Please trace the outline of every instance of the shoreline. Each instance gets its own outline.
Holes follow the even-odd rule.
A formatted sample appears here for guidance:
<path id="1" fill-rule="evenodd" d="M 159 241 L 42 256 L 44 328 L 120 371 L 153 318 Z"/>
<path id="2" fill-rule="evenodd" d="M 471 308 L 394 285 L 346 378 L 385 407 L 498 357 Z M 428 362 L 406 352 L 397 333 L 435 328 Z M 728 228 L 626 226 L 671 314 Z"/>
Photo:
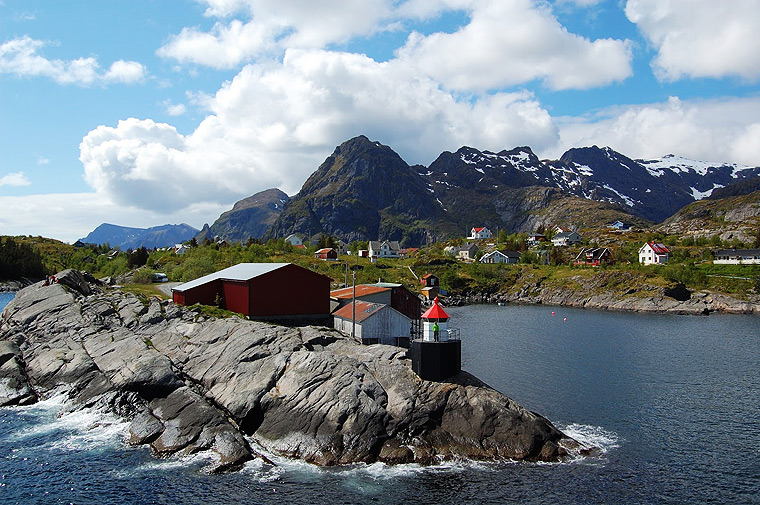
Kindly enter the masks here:
<path id="1" fill-rule="evenodd" d="M 526 297 L 513 293 L 456 295 L 446 297 L 445 301 L 448 306 L 463 306 L 479 304 L 490 304 L 541 305 L 611 311 L 616 312 L 633 312 L 653 314 L 707 315 L 714 313 L 736 315 L 760 315 L 760 301 L 744 301 L 724 294 L 705 291 L 689 292 L 688 299 L 682 300 L 661 293 L 657 295 L 642 297 L 631 296 L 619 297 L 610 292 L 593 295 L 589 295 L 579 291 L 563 290 Z"/>

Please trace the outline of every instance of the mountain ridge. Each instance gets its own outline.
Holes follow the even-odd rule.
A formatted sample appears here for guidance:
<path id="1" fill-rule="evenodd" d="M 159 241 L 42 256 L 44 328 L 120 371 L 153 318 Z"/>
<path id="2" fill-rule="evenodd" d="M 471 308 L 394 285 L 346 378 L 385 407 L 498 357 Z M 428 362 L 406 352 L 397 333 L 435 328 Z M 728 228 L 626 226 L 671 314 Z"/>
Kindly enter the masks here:
<path id="1" fill-rule="evenodd" d="M 199 230 L 185 223 L 177 225 L 169 224 L 147 228 L 128 227 L 107 223 L 103 223 L 79 241 L 84 243 L 95 244 L 108 244 L 112 247 L 118 247 L 124 249 L 133 249 L 143 246 L 147 248 L 166 247 L 189 240 L 197 234 Z"/>

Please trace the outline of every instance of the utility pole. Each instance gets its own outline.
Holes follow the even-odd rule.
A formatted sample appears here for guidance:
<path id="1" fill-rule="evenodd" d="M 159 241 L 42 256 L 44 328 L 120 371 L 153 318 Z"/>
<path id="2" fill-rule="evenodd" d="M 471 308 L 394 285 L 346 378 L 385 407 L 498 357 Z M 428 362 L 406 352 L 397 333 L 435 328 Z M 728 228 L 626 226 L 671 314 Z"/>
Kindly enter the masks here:
<path id="1" fill-rule="evenodd" d="M 355 305 L 356 297 L 356 273 L 357 272 L 353 271 L 353 281 L 352 304 L 352 329 L 351 333 L 352 341 L 355 337 L 355 323 L 356 309 Z"/>

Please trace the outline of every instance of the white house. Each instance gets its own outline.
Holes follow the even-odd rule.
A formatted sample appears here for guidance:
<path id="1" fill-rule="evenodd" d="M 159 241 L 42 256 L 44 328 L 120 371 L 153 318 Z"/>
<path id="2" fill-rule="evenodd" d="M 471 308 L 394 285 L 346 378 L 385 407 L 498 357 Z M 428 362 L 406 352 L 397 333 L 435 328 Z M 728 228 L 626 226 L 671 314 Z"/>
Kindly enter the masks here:
<path id="1" fill-rule="evenodd" d="M 666 246 L 660 243 L 650 242 L 646 242 L 639 250 L 639 262 L 644 265 L 657 264 L 663 264 L 668 262 L 670 252 Z"/>
<path id="2" fill-rule="evenodd" d="M 622 231 L 627 231 L 631 229 L 631 225 L 623 222 L 619 220 L 616 220 L 616 221 L 612 223 L 607 225 L 607 228 Z"/>
<path id="3" fill-rule="evenodd" d="M 515 264 L 519 262 L 522 253 L 515 251 L 500 251 L 496 250 L 485 254 L 481 257 L 480 262 L 483 263 L 500 263 Z"/>
<path id="4" fill-rule="evenodd" d="M 552 238 L 552 242 L 554 246 L 568 246 L 574 244 L 580 243 L 582 241 L 581 237 L 578 233 L 574 231 L 568 232 L 562 232 L 555 234 Z"/>
<path id="5" fill-rule="evenodd" d="M 186 253 L 188 248 L 183 244 L 175 244 L 174 249 L 174 253 L 178 255 L 182 255 Z"/>
<path id="6" fill-rule="evenodd" d="M 284 240 L 294 246 L 300 246 L 304 245 L 302 240 L 298 235 L 294 234 L 291 234 L 287 236 Z"/>
<path id="7" fill-rule="evenodd" d="M 454 254 L 457 259 L 468 261 L 474 260 L 477 253 L 479 249 L 477 245 L 473 243 L 467 243 L 454 249 Z"/>
<path id="8" fill-rule="evenodd" d="M 492 238 L 493 235 L 489 229 L 485 227 L 473 227 L 471 230 L 470 235 L 466 238 L 471 239 L 485 239 Z"/>
<path id="9" fill-rule="evenodd" d="M 714 264 L 760 264 L 760 249 L 721 249 L 715 251 L 714 256 L 715 254 Z"/>
<path id="10" fill-rule="evenodd" d="M 354 327 L 355 335 L 361 339 L 363 343 L 368 344 L 376 343 L 392 345 L 397 345 L 399 337 L 410 337 L 411 319 L 389 305 L 356 300 L 355 305 L 355 313 L 351 303 L 339 309 L 333 313 L 334 326 L 337 330 L 350 335 Z"/>
<path id="11" fill-rule="evenodd" d="M 398 258 L 400 247 L 398 241 L 389 241 L 369 241 L 369 254 L 370 258 Z"/>

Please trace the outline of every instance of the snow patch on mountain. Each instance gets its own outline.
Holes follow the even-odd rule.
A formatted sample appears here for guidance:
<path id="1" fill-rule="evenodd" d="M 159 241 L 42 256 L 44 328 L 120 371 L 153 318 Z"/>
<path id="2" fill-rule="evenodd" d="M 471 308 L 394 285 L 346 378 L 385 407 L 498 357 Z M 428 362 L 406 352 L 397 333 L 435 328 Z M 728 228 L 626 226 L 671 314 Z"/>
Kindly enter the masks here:
<path id="1" fill-rule="evenodd" d="M 652 176 L 659 177 L 663 175 L 664 171 L 668 170 L 676 174 L 693 172 L 703 177 L 710 172 L 722 167 L 731 167 L 733 170 L 732 178 L 737 178 L 737 172 L 750 169 L 755 167 L 734 164 L 730 164 L 693 160 L 670 154 L 660 159 L 644 160 L 637 160 Z"/>
<path id="2" fill-rule="evenodd" d="M 635 203 L 633 199 L 628 196 L 621 193 L 619 191 L 607 184 L 604 184 L 602 187 L 614 193 L 621 199 L 630 207 L 634 207 Z"/>
<path id="3" fill-rule="evenodd" d="M 712 195 L 712 193 L 715 189 L 724 187 L 725 186 L 715 183 L 712 188 L 705 191 L 700 191 L 694 187 L 690 187 L 692 196 L 695 200 L 701 200 L 708 197 Z"/>

